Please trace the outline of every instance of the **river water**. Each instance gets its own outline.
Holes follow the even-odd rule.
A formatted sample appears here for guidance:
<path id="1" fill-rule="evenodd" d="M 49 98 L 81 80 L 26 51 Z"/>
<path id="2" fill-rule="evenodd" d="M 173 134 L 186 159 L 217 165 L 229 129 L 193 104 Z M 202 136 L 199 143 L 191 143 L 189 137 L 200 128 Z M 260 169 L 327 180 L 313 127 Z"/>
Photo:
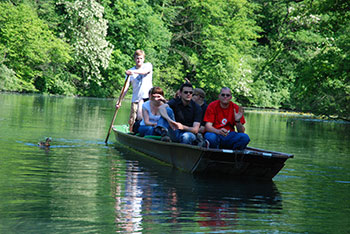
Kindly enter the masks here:
<path id="1" fill-rule="evenodd" d="M 287 160 L 286 165 L 271 182 L 200 178 L 178 171 L 115 143 L 113 132 L 106 147 L 104 142 L 114 111 L 114 100 L 108 99 L 57 97 L 0 93 L 0 233 L 350 233 L 350 124 L 342 121 L 327 121 L 314 119 L 308 116 L 267 111 L 246 111 L 246 129 L 252 141 L 249 146 L 294 154 L 294 158 Z M 117 116 L 116 124 L 127 123 L 129 104 L 124 103 Z M 51 147 L 46 150 L 36 145 L 47 137 L 52 137 Z"/>

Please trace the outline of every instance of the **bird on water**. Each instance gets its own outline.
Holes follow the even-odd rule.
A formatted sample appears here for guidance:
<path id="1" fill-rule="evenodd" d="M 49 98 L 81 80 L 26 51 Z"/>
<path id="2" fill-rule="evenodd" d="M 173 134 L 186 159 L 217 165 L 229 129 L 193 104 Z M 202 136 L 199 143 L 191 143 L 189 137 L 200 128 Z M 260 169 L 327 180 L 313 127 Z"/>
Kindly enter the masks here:
<path id="1" fill-rule="evenodd" d="M 50 147 L 51 138 L 49 137 L 48 137 L 44 140 L 46 141 L 40 141 L 38 144 L 38 146 L 42 148 L 46 148 Z"/>

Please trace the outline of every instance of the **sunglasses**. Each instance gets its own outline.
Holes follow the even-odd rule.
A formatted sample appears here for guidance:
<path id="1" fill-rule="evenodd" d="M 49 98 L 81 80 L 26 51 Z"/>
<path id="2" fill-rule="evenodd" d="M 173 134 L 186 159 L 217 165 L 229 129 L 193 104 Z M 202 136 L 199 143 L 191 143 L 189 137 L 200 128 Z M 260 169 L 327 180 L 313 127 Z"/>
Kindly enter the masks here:
<path id="1" fill-rule="evenodd" d="M 222 93 L 221 96 L 224 97 L 230 97 L 231 95 L 232 94 L 228 94 Z"/>
<path id="2" fill-rule="evenodd" d="M 193 91 L 183 91 L 183 92 L 185 95 L 190 94 L 192 95 L 193 93 Z"/>

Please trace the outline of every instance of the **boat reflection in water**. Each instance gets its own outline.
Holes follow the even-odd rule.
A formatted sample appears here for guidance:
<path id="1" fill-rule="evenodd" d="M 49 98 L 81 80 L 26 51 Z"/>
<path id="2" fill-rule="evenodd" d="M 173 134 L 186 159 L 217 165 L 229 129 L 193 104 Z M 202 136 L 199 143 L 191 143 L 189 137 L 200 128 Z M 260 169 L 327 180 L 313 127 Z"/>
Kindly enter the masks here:
<path id="1" fill-rule="evenodd" d="M 193 231 L 197 228 L 213 230 L 229 230 L 241 222 L 240 213 L 244 213 L 246 219 L 247 212 L 251 214 L 266 212 L 278 214 L 282 208 L 282 198 L 273 181 L 239 180 L 225 179 L 224 177 L 208 178 L 179 171 L 171 167 L 155 162 L 153 158 L 141 156 L 121 145 L 116 144 L 116 149 L 121 157 L 112 160 L 112 189 L 115 195 L 115 218 L 117 232 L 140 233 L 146 231 L 160 231 L 165 232 L 173 230 Z M 170 230 L 164 230 L 165 226 Z"/>

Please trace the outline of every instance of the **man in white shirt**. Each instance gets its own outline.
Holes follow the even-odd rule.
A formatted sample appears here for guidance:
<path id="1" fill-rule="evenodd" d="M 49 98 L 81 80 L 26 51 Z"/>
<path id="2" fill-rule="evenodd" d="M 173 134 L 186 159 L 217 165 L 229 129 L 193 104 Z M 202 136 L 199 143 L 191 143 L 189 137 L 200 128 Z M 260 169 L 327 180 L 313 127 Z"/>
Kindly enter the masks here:
<path id="1" fill-rule="evenodd" d="M 129 80 L 126 84 L 122 98 L 125 96 L 131 83 L 132 85 L 133 91 L 131 107 L 129 121 L 128 120 L 129 126 L 129 131 L 132 132 L 132 128 L 137 118 L 138 120 L 142 119 L 142 106 L 144 101 L 148 99 L 148 94 L 149 90 L 153 87 L 152 82 L 153 68 L 152 64 L 148 62 L 144 64 L 145 56 L 145 52 L 142 50 L 136 50 L 134 54 L 134 58 L 136 65 L 125 72 L 129 76 Z M 116 107 L 119 108 L 118 104 Z"/>

